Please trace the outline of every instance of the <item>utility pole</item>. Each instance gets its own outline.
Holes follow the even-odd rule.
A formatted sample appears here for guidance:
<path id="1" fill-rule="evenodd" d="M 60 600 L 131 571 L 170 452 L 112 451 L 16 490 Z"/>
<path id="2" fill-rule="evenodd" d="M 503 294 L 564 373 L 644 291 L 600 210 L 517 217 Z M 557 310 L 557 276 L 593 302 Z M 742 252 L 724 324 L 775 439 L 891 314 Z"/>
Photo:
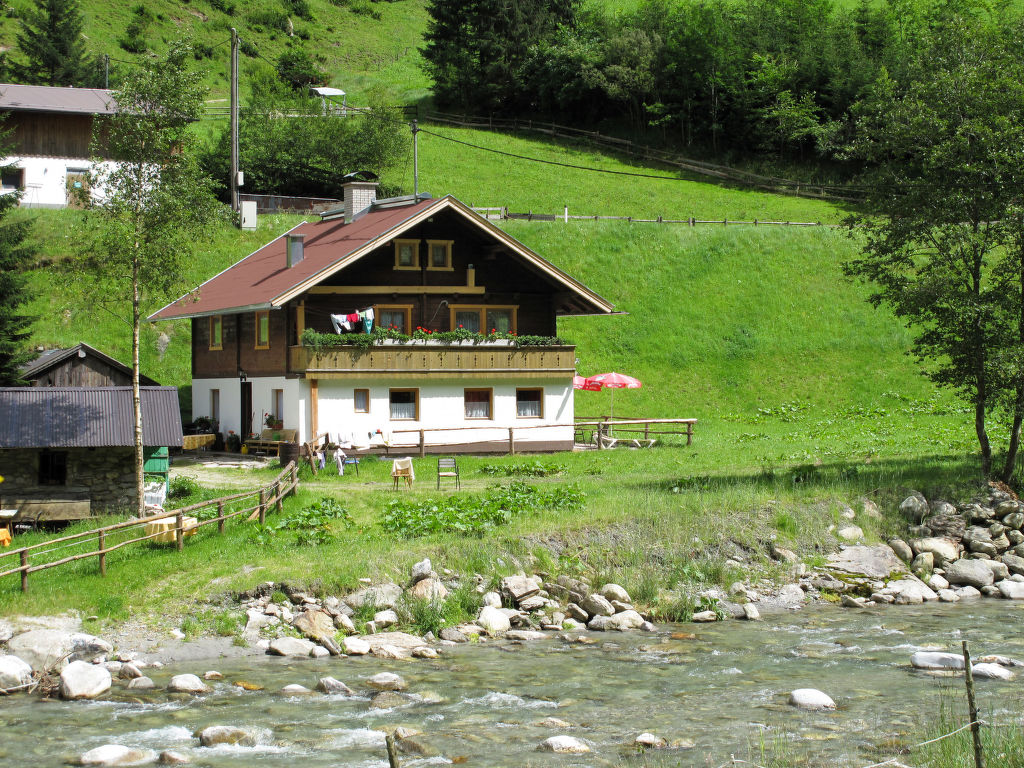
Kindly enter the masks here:
<path id="1" fill-rule="evenodd" d="M 418 201 L 418 134 L 420 130 L 418 127 L 418 122 L 415 118 L 411 124 L 411 128 L 413 136 L 414 148 L 414 202 Z"/>
<path id="2" fill-rule="evenodd" d="M 239 94 L 238 70 L 239 41 L 236 29 L 231 27 L 231 70 L 230 93 L 230 130 L 231 138 L 230 161 L 230 193 L 232 210 L 237 214 L 239 210 Z"/>
<path id="3" fill-rule="evenodd" d="M 105 81 L 104 88 L 109 90 L 109 65 L 110 59 L 109 54 L 104 54 L 104 71 Z"/>

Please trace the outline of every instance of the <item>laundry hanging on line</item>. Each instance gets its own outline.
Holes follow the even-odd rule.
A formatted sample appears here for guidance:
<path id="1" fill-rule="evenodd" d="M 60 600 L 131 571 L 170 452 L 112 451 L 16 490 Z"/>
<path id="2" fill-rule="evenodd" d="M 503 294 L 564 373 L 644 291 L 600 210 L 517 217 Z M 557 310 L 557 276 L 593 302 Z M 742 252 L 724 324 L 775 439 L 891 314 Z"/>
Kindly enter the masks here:
<path id="1" fill-rule="evenodd" d="M 333 314 L 330 315 L 331 320 L 335 333 L 340 335 L 343 332 L 359 332 L 368 333 L 372 332 L 374 317 L 374 312 L 372 307 L 364 310 L 349 313 Z"/>

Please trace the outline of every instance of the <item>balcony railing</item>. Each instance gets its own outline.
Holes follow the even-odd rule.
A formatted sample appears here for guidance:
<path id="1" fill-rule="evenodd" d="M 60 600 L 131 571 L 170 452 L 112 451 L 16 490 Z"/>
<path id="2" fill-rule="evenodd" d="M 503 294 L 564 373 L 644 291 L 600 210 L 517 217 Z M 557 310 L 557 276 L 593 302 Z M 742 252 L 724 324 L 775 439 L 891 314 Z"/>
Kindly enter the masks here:
<path id="1" fill-rule="evenodd" d="M 572 374 L 575 369 L 575 346 L 516 347 L 507 342 L 463 343 L 439 343 L 431 341 L 415 341 L 403 344 L 386 343 L 365 348 L 354 346 L 320 347 L 292 346 L 289 350 L 289 368 L 292 373 L 304 373 L 310 378 L 334 378 L 354 376 L 391 376 L 407 374 L 428 374 L 435 378 L 454 376 L 468 377 L 498 375 L 515 376 L 545 374 Z"/>

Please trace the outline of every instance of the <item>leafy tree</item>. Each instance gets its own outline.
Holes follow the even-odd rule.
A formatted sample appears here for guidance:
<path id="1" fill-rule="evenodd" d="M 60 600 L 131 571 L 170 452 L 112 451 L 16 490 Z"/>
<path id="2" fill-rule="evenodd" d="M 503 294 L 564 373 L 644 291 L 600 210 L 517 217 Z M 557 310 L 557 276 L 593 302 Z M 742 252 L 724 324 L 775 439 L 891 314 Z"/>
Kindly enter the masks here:
<path id="1" fill-rule="evenodd" d="M 933 381 L 954 390 L 973 405 L 984 474 L 991 475 L 993 455 L 989 427 L 994 411 L 1012 415 L 1011 439 L 1002 477 L 1008 480 L 1014 469 L 1024 411 L 1024 376 L 1021 372 L 1021 344 L 1024 339 L 1024 252 L 1015 236 L 1024 171 L 1024 70 L 1017 41 L 994 30 L 982 30 L 959 16 L 932 34 L 931 43 L 903 83 L 883 74 L 858 108 L 850 155 L 871 167 L 865 178 L 869 192 L 864 213 L 852 219 L 854 236 L 862 239 L 862 255 L 846 264 L 847 272 L 873 285 L 872 303 L 889 305 L 915 332 L 913 350 Z"/>
<path id="2" fill-rule="evenodd" d="M 277 70 L 280 79 L 294 89 L 301 90 L 310 85 L 326 83 L 326 76 L 312 56 L 304 49 L 300 47 L 293 47 L 286 50 L 278 57 Z"/>
<path id="3" fill-rule="evenodd" d="M 87 55 L 83 33 L 84 21 L 77 0 L 36 0 L 35 6 L 27 9 L 20 21 L 20 31 L 17 38 L 19 50 L 25 58 L 24 63 L 12 63 L 13 74 L 18 81 L 30 84 L 57 86 L 96 87 L 102 85 L 100 71 L 95 60 L 90 60 Z"/>
<path id="4" fill-rule="evenodd" d="M 21 196 L 20 192 L 0 195 L 0 386 L 17 386 L 23 384 L 20 369 L 33 357 L 27 345 L 33 318 L 23 313 L 22 306 L 28 299 L 27 282 L 27 271 L 32 261 L 32 250 L 26 245 L 29 223 L 28 219 L 11 220 L 10 214 L 18 205 Z M 10 131 L 0 131 L 0 157 L 9 154 L 8 143 Z M 0 174 L 13 169 L 7 166 L 1 166 Z"/>
<path id="5" fill-rule="evenodd" d="M 119 111 L 94 126 L 93 155 L 106 154 L 119 160 L 115 164 L 95 160 L 89 187 L 98 190 L 79 251 L 71 266 L 74 278 L 90 282 L 98 301 L 114 312 L 126 312 L 132 335 L 132 377 L 135 433 L 135 464 L 139 513 L 144 513 L 142 424 L 139 385 L 140 328 L 145 314 L 182 290 L 182 274 L 205 228 L 217 213 L 211 182 L 200 173 L 194 152 L 196 137 L 192 125 L 201 116 L 205 94 L 200 75 L 190 71 L 191 50 L 176 42 L 161 59 L 152 61 L 130 74 L 114 95 Z"/>
<path id="6" fill-rule="evenodd" d="M 246 78 L 252 85 L 252 92 L 242 116 L 239 128 L 240 166 L 246 175 L 246 188 L 254 193 L 308 196 L 339 197 L 341 178 L 347 172 L 364 169 L 382 172 L 408 155 L 409 134 L 396 110 L 373 104 L 368 110 L 348 108 L 347 117 L 331 111 L 324 113 L 321 100 L 304 93 L 294 93 L 281 83 L 266 66 L 252 65 Z M 220 180 L 229 179 L 229 133 L 225 129 L 216 143 L 203 157 L 203 166 L 211 177 Z"/>

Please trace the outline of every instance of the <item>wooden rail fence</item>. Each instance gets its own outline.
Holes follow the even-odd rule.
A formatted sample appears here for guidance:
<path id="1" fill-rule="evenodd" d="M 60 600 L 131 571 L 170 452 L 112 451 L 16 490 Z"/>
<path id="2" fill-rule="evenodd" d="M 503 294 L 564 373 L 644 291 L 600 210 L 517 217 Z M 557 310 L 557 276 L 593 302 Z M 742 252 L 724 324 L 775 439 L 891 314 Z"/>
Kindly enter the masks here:
<path id="1" fill-rule="evenodd" d="M 4 558 L 18 558 L 19 565 L 0 572 L 0 578 L 20 573 L 22 592 L 27 591 L 29 574 L 63 565 L 90 557 L 98 557 L 99 573 L 105 577 L 107 569 L 106 555 L 123 547 L 173 533 L 177 551 L 183 550 L 185 533 L 216 523 L 219 534 L 223 533 L 226 520 L 248 514 L 247 522 L 258 518 L 261 525 L 265 523 L 267 511 L 272 506 L 281 511 L 284 497 L 293 492 L 298 485 L 297 466 L 293 460 L 271 483 L 258 489 L 205 501 L 182 508 L 106 526 L 16 549 L 0 554 L 0 568 L 5 567 Z M 174 527 L 111 544 L 106 541 L 109 535 L 134 529 L 144 530 L 146 524 L 174 517 Z M 81 552 L 51 561 L 33 564 L 30 559 L 66 548 L 85 544 L 92 540 L 96 540 L 97 550 Z M 195 526 L 185 527 L 185 516 L 207 508 L 216 508 L 216 516 L 205 520 L 199 520 Z M 239 502 L 249 497 L 258 497 L 256 505 L 230 511 L 225 510 L 226 504 Z"/>
<path id="2" fill-rule="evenodd" d="M 694 174 L 713 178 L 767 191 L 803 197 L 854 202 L 863 197 L 864 188 L 853 185 L 822 184 L 761 175 L 731 167 L 697 160 L 624 139 L 578 128 L 529 119 L 482 117 L 439 112 L 430 112 L 422 115 L 422 121 L 446 125 L 495 131 L 528 131 L 555 137 L 581 140 L 627 156 L 668 165 Z"/>
<path id="3" fill-rule="evenodd" d="M 825 224 L 821 222 L 805 222 L 757 219 L 747 220 L 709 219 L 699 219 L 692 217 L 681 219 L 666 218 L 660 215 L 655 218 L 644 218 L 629 216 L 591 215 L 570 214 L 566 205 L 562 213 L 554 214 L 527 212 L 510 212 L 507 206 L 494 206 L 490 207 L 472 206 L 473 211 L 490 220 L 523 220 L 537 222 L 602 221 L 624 221 L 632 223 L 647 223 L 685 225 L 692 227 L 699 225 L 712 225 L 727 226 L 732 225 L 765 226 L 777 225 L 799 227 L 827 227 L 838 228 L 846 225 L 836 224 Z"/>

